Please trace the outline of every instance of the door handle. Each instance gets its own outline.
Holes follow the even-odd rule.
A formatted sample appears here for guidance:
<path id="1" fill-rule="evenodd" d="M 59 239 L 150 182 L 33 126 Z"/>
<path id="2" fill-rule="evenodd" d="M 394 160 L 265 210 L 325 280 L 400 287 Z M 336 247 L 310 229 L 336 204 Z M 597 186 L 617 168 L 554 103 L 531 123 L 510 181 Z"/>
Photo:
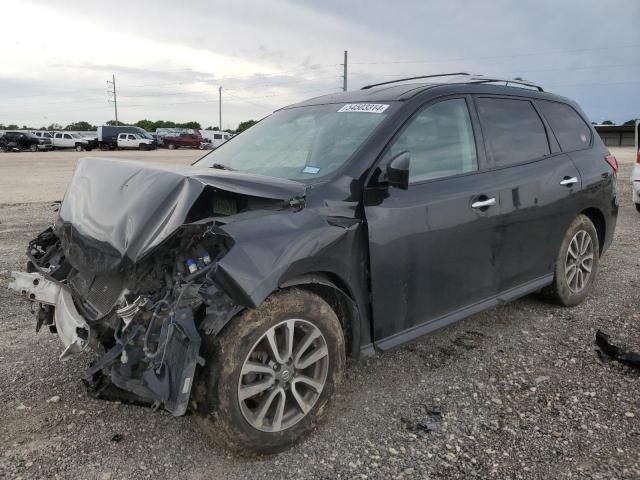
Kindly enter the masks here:
<path id="1" fill-rule="evenodd" d="M 472 208 L 482 208 L 492 206 L 496 204 L 496 199 L 494 198 L 487 198 L 489 199 L 474 202 L 471 205 Z"/>
<path id="2" fill-rule="evenodd" d="M 570 186 L 577 183 L 578 181 L 577 177 L 570 177 L 566 176 L 560 181 L 560 185 L 566 186 Z"/>

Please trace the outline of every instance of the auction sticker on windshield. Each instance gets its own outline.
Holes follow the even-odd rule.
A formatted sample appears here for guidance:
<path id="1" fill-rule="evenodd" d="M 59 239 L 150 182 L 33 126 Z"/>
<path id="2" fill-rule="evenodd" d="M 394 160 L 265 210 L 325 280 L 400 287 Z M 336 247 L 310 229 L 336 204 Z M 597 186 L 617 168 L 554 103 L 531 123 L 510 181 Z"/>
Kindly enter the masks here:
<path id="1" fill-rule="evenodd" d="M 338 113 L 350 112 L 373 113 L 382 113 L 390 106 L 386 104 L 358 103 L 356 104 L 346 104 L 339 109 Z"/>

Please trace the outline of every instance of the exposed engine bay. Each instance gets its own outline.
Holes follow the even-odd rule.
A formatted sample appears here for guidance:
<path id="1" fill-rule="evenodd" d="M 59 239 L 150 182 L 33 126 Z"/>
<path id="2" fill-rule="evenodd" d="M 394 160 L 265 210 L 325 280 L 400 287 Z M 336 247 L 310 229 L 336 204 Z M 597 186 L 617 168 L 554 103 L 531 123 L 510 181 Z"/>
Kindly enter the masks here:
<path id="1" fill-rule="evenodd" d="M 182 415 L 187 411 L 196 365 L 205 363 L 199 354 L 202 335 L 215 335 L 234 315 L 251 305 L 250 297 L 232 281 L 232 274 L 219 263 L 234 247 L 235 241 L 223 227 L 230 222 L 281 211 L 300 211 L 304 206 L 303 195 L 282 195 L 290 185 L 274 185 L 270 192 L 252 192 L 249 182 L 238 181 L 233 187 L 223 173 L 216 183 L 229 184 L 226 190 L 181 172 L 144 169 L 131 162 L 111 162 L 99 159 L 83 159 L 79 164 L 60 211 L 57 223 L 29 243 L 27 272 L 14 272 L 10 288 L 33 302 L 37 332 L 44 326 L 57 333 L 64 343 L 63 360 L 90 347 L 99 354 L 86 371 L 85 383 L 93 396 L 161 406 L 174 415 Z M 106 219 L 95 211 L 110 203 L 113 209 L 131 202 L 140 208 L 140 197 L 145 199 L 146 210 L 110 213 Z M 105 201 L 105 188 L 98 178 L 106 168 L 116 188 Z M 96 193 L 104 198 L 92 200 Z M 165 190 L 158 194 L 158 185 Z"/>

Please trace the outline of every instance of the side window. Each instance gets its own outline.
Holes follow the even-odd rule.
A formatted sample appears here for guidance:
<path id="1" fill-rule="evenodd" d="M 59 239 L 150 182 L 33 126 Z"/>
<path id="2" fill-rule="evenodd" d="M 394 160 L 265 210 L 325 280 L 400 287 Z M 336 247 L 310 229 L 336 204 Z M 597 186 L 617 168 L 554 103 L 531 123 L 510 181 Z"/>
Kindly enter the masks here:
<path id="1" fill-rule="evenodd" d="M 579 150 L 590 146 L 592 134 L 590 128 L 574 109 L 567 105 L 555 102 L 545 101 L 537 101 L 543 115 L 546 119 L 554 132 L 563 151 Z"/>
<path id="2" fill-rule="evenodd" d="M 410 123 L 391 146 L 387 155 L 394 156 L 404 151 L 409 151 L 411 157 L 409 173 L 409 181 L 412 183 L 470 172 L 477 171 L 477 158 L 473 130 L 466 102 L 463 98 L 443 101 L 427 107 L 412 119 Z"/>
<path id="3" fill-rule="evenodd" d="M 550 153 L 549 145 L 544 126 L 538 114 L 529 100 L 523 100 L 492 98 L 479 98 L 477 102 L 479 115 L 486 142 L 488 153 L 493 159 L 497 167 L 515 165 L 540 158 Z"/>
<path id="4" fill-rule="evenodd" d="M 135 136 L 130 134 L 129 136 L 128 134 L 128 139 L 131 140 L 135 140 L 136 138 Z"/>
<path id="5" fill-rule="evenodd" d="M 60 139 L 62 138 L 62 134 L 56 133 L 55 136 L 56 139 Z"/>
<path id="6" fill-rule="evenodd" d="M 70 134 L 64 134 L 64 139 L 72 139 L 72 138 Z"/>
<path id="7" fill-rule="evenodd" d="M 214 134 L 214 139 L 222 139 L 222 135 L 220 134 Z"/>

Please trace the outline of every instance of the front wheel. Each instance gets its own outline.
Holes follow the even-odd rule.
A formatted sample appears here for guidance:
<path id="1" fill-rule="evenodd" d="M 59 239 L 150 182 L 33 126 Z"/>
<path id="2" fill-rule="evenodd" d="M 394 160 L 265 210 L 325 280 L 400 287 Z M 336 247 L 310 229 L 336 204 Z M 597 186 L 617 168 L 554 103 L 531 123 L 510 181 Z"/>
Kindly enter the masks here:
<path id="1" fill-rule="evenodd" d="M 548 291 L 556 302 L 565 306 L 574 306 L 580 304 L 587 296 L 597 273 L 599 262 L 599 241 L 597 232 L 591 220 L 586 216 L 581 214 L 574 220 L 565 234 L 556 261 L 553 282 Z"/>
<path id="2" fill-rule="evenodd" d="M 241 453 L 274 453 L 287 447 L 313 428 L 341 382 L 345 366 L 345 350 L 342 329 L 336 314 L 322 298 L 305 290 L 291 289 L 273 293 L 257 310 L 246 310 L 237 318 L 216 338 L 206 338 L 203 350 L 207 363 L 200 373 L 196 394 L 199 411 L 204 429 L 213 441 L 227 446 Z"/>
<path id="3" fill-rule="evenodd" d="M 170 150 L 174 150 L 176 147 L 177 146 L 173 144 L 169 144 L 168 147 Z"/>
<path id="4" fill-rule="evenodd" d="M 84 147 L 80 144 L 76 144 L 75 149 L 76 152 L 82 152 L 84 149 Z"/>
<path id="5" fill-rule="evenodd" d="M 37 145 L 33 144 L 29 147 L 29 150 L 32 152 L 37 152 L 38 150 L 38 149 Z"/>

